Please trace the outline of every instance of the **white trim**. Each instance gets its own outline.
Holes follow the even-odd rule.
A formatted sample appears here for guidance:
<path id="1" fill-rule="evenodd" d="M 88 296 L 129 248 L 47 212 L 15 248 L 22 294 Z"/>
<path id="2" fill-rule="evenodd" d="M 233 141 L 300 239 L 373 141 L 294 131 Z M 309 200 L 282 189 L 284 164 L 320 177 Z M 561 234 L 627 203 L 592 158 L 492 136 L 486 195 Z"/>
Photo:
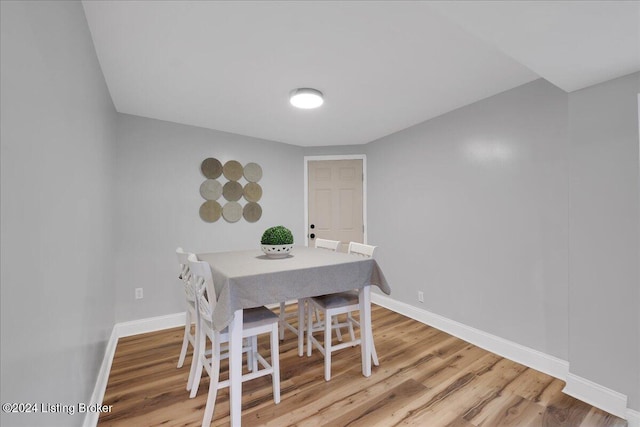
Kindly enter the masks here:
<path id="1" fill-rule="evenodd" d="M 627 409 L 626 414 L 626 419 L 628 423 L 628 427 L 640 427 L 640 412 L 631 409 Z"/>
<path id="2" fill-rule="evenodd" d="M 362 160 L 363 166 L 363 198 L 362 202 L 363 206 L 363 221 L 364 231 L 363 238 L 365 245 L 368 241 L 367 207 L 367 168 L 366 155 L 362 154 L 356 154 L 352 155 L 331 155 L 309 156 L 304 156 L 304 226 L 305 246 L 308 246 L 309 241 L 308 236 L 309 232 L 308 209 L 308 162 L 311 161 L 338 160 Z"/>
<path id="3" fill-rule="evenodd" d="M 560 379 L 565 380 L 569 370 L 569 362 L 494 335 L 485 332 L 430 312 L 393 299 L 377 293 L 372 293 L 372 302 L 413 319 L 441 330 L 501 356 Z"/>
<path id="4" fill-rule="evenodd" d="M 186 312 L 173 314 L 119 323 L 115 324 L 106 348 L 103 360 L 90 402 L 91 405 L 100 405 L 102 404 L 108 381 L 109 375 L 119 338 L 176 327 L 184 326 L 186 319 Z M 96 427 L 99 419 L 99 412 L 88 411 L 85 416 L 83 423 L 83 427 Z"/>
<path id="5" fill-rule="evenodd" d="M 186 317 L 186 313 L 184 312 L 166 315 L 119 323 L 114 326 L 117 328 L 117 334 L 119 338 L 124 337 L 171 328 L 185 325 Z"/>
<path id="6" fill-rule="evenodd" d="M 117 330 L 117 324 L 113 329 L 109 340 L 106 347 L 103 359 L 98 375 L 92 396 L 91 395 L 90 405 L 100 405 L 102 404 L 108 381 L 108 379 L 118 341 Z M 100 413 L 93 411 L 88 411 L 85 416 L 83 424 L 83 427 L 92 427 L 97 425 Z"/>
<path id="7" fill-rule="evenodd" d="M 587 403 L 619 417 L 623 418 L 627 418 L 627 396 L 586 379 L 571 373 L 568 373 L 565 387 L 562 391 L 567 394 Z"/>
<path id="8" fill-rule="evenodd" d="M 627 396 L 576 375 L 569 372 L 569 362 L 463 324 L 444 317 L 377 293 L 372 293 L 371 301 L 376 304 L 448 333 L 482 348 L 514 361 L 567 382 L 563 392 L 600 409 L 627 420 L 629 427 L 640 427 L 640 412 L 632 410 L 627 408 Z"/>
<path id="9" fill-rule="evenodd" d="M 377 293 L 371 292 L 371 302 L 453 335 L 468 342 L 504 357 L 565 381 L 566 385 L 563 392 L 624 419 L 628 420 L 628 427 L 640 427 L 640 412 L 626 408 L 627 402 L 626 396 L 573 374 L 569 373 L 569 363 L 563 360 L 446 318 Z M 113 359 L 119 338 L 176 327 L 183 326 L 186 318 L 185 312 L 115 324 L 107 345 L 90 404 L 102 404 Z M 93 427 L 97 425 L 99 413 L 87 412 L 83 423 L 83 427 Z"/>
<path id="10" fill-rule="evenodd" d="M 627 409 L 627 416 L 626 418 L 628 422 L 628 427 L 640 427 L 640 411 L 633 410 L 631 409 Z M 639 144 L 640 148 L 640 93 L 638 93 L 638 116 Z M 638 184 L 640 184 L 640 173 L 638 176 Z M 639 161 L 640 159 L 640 149 L 639 151 Z M 639 260 L 640 262 L 640 255 Z"/>
<path id="11" fill-rule="evenodd" d="M 280 305 L 280 303 L 271 303 L 273 304 L 269 304 L 265 305 L 265 307 L 271 310 L 275 309 L 279 309 Z M 285 301 L 285 305 L 290 305 L 298 302 L 298 300 L 297 299 L 293 299 L 291 300 L 287 300 Z"/>

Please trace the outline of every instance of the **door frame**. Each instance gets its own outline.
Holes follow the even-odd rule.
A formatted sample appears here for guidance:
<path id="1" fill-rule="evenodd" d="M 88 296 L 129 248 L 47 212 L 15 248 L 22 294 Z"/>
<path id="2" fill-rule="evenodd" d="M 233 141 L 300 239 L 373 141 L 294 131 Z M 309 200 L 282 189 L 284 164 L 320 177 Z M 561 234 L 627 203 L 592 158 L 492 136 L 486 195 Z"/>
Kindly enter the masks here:
<path id="1" fill-rule="evenodd" d="M 368 238 L 367 209 L 367 169 L 366 154 L 355 154 L 353 155 L 330 155 L 304 156 L 304 226 L 305 246 L 309 246 L 309 235 L 308 206 L 309 199 L 308 188 L 308 165 L 309 161 L 317 161 L 348 160 L 362 160 L 363 174 L 363 192 L 362 196 L 363 212 L 363 224 L 364 228 L 363 239 L 363 243 L 367 244 Z"/>

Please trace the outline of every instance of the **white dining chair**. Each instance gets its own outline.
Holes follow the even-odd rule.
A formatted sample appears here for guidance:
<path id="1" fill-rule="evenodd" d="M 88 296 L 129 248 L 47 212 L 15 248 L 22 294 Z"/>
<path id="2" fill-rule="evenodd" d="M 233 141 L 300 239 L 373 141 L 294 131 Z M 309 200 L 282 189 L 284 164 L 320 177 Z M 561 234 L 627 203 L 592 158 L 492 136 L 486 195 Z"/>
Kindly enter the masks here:
<path id="1" fill-rule="evenodd" d="M 176 250 L 179 267 L 179 277 L 184 287 L 186 306 L 186 316 L 183 340 L 182 346 L 177 366 L 178 369 L 183 366 L 189 345 L 195 350 L 197 331 L 198 327 L 197 322 L 197 317 L 196 298 L 191 277 L 188 260 L 189 253 L 185 252 L 180 246 Z M 187 390 L 190 389 L 192 378 L 189 378 Z M 195 333 L 191 332 L 193 323 L 195 323 Z"/>
<path id="2" fill-rule="evenodd" d="M 315 240 L 315 247 L 317 248 L 326 249 L 334 252 L 338 251 L 339 246 L 340 248 L 341 241 L 334 240 L 322 239 L 319 238 Z M 342 341 L 342 336 L 341 332 L 340 327 L 338 327 L 339 320 L 337 316 L 333 318 L 334 327 L 339 341 Z M 317 321 L 321 321 L 320 313 L 319 310 L 315 309 L 313 314 L 315 314 Z M 305 307 L 308 305 L 305 298 Z"/>
<path id="3" fill-rule="evenodd" d="M 321 238 L 315 239 L 315 248 L 327 249 L 328 250 L 335 252 L 337 251 L 339 246 L 341 242 L 336 240 L 321 239 L 319 239 Z"/>
<path id="4" fill-rule="evenodd" d="M 293 313 L 286 313 L 286 302 L 280 302 L 279 307 L 279 336 L 280 340 L 284 340 L 285 329 L 288 329 L 296 335 L 298 339 L 298 355 L 303 357 L 304 351 L 304 336 L 306 315 L 307 299 L 303 298 L 298 300 L 297 312 Z M 336 252 L 341 242 L 339 241 L 324 239 L 315 239 L 315 247 Z M 298 327 L 295 326 L 287 321 L 287 319 L 293 318 L 298 317 Z"/>
<path id="5" fill-rule="evenodd" d="M 362 335 L 362 329 L 360 323 L 354 319 L 351 313 L 359 310 L 359 295 L 356 290 L 308 298 L 307 323 L 307 356 L 311 356 L 314 345 L 324 356 L 325 380 L 329 381 L 331 377 L 331 353 L 361 344 L 361 338 L 356 339 L 353 327 L 359 327 Z M 373 257 L 376 246 L 367 245 L 350 241 L 348 252 L 353 255 L 367 257 Z M 349 328 L 350 340 L 336 345 L 332 345 L 332 330 L 336 329 L 339 334 L 339 329 L 345 326 Z M 369 337 L 371 343 L 373 364 L 378 367 L 379 363 L 373 339 L 372 333 Z M 313 323 L 311 317 L 312 308 L 319 310 L 322 314 L 323 320 Z M 312 333 L 324 331 L 324 340 L 323 345 L 314 337 Z M 345 313 L 347 317 L 345 322 L 335 322 L 336 317 Z"/>
<path id="6" fill-rule="evenodd" d="M 228 352 L 222 352 L 222 344 L 229 342 L 229 332 L 227 327 L 221 331 L 216 330 L 213 324 L 213 313 L 217 303 L 217 299 L 210 266 L 207 262 L 197 260 L 194 254 L 188 257 L 190 269 L 194 282 L 198 304 L 199 328 L 197 364 L 195 364 L 194 381 L 190 395 L 191 399 L 197 395 L 203 368 L 210 377 L 208 395 L 202 425 L 209 426 L 214 412 L 217 394 L 217 390 L 229 386 L 231 379 L 219 382 L 220 368 L 220 363 L 223 358 L 228 358 Z M 273 397 L 276 404 L 280 403 L 280 385 L 278 331 L 278 317 L 265 307 L 244 309 L 243 318 L 243 329 L 242 336 L 248 340 L 249 345 L 243 346 L 243 351 L 251 354 L 251 368 L 249 373 L 242 375 L 241 382 L 268 375 L 272 376 Z M 258 335 L 270 333 L 270 363 L 258 352 L 257 339 Z M 209 359 L 205 350 L 208 337 L 211 343 L 211 353 Z M 258 370 L 258 363 L 262 368 Z"/>

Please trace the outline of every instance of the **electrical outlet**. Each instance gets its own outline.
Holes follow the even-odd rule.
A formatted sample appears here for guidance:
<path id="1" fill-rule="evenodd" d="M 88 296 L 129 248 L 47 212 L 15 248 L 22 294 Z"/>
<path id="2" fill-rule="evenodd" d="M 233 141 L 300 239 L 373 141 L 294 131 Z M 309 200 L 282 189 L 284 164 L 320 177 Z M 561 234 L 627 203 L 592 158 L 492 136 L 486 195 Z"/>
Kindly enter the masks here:
<path id="1" fill-rule="evenodd" d="M 424 293 L 422 291 L 418 291 L 418 301 L 420 302 L 424 302 Z"/>
<path id="2" fill-rule="evenodd" d="M 143 299 L 143 288 L 136 288 L 135 291 L 135 299 Z"/>

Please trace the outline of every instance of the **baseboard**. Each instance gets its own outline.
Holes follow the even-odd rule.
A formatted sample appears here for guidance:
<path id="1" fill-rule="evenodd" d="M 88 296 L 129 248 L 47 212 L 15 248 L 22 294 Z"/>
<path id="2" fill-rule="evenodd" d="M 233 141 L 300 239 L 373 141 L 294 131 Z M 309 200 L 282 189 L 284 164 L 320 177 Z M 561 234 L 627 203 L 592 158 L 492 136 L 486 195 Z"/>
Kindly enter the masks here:
<path id="1" fill-rule="evenodd" d="M 640 427 L 640 412 L 635 410 L 627 409 L 626 414 L 626 419 L 628 423 L 628 427 Z"/>
<path id="2" fill-rule="evenodd" d="M 376 293 L 371 293 L 371 302 L 448 333 L 494 353 L 562 380 L 566 382 L 565 393 L 622 418 L 628 420 L 628 427 L 640 427 L 640 412 L 626 408 L 627 396 L 585 379 L 569 373 L 569 363 L 563 360 L 452 320 L 444 317 Z M 176 327 L 184 325 L 185 312 L 115 324 L 108 343 L 91 400 L 91 404 L 102 404 L 117 343 L 118 338 Z M 83 423 L 83 427 L 96 427 L 99 414 L 88 412 Z"/>
<path id="3" fill-rule="evenodd" d="M 268 304 L 264 306 L 270 310 L 279 309 L 280 305 L 280 303 L 272 303 L 274 304 Z M 293 300 L 289 300 L 285 301 L 285 305 L 288 305 L 293 304 L 298 302 L 298 300 L 296 299 L 291 299 Z"/>
<path id="4" fill-rule="evenodd" d="M 569 362 L 488 333 L 427 311 L 376 293 L 372 293 L 372 302 L 413 319 L 441 330 L 489 351 L 562 380 L 565 380 L 569 371 Z"/>
<path id="5" fill-rule="evenodd" d="M 627 396 L 571 373 L 568 373 L 566 381 L 566 385 L 562 392 L 590 404 L 619 417 L 627 419 Z"/>
<path id="6" fill-rule="evenodd" d="M 186 313 L 184 312 L 167 315 L 119 323 L 114 326 L 117 328 L 117 335 L 119 338 L 171 328 L 180 326 L 184 326 L 186 318 Z"/>
<path id="7" fill-rule="evenodd" d="M 117 344 L 119 338 L 181 326 L 184 326 L 186 318 L 186 312 L 167 315 L 118 323 L 114 325 L 105 353 L 91 399 L 90 404 L 102 404 L 108 381 L 110 371 Z M 83 427 L 94 427 L 98 424 L 99 413 L 87 411 L 83 423 Z"/>
<path id="8" fill-rule="evenodd" d="M 101 405 L 103 401 L 104 396 L 113 359 L 117 345 L 118 339 L 116 325 L 114 327 L 106 347 L 103 359 L 98 375 L 92 396 L 90 400 L 90 405 Z M 85 416 L 83 424 L 83 427 L 93 427 L 97 425 L 99 416 L 99 412 L 88 411 Z"/>
<path id="9" fill-rule="evenodd" d="M 627 402 L 627 396 L 580 377 L 574 374 L 569 373 L 569 362 L 471 327 L 430 312 L 390 298 L 377 293 L 372 293 L 372 302 L 425 324 L 429 325 L 499 355 L 567 382 L 563 392 L 576 398 L 628 421 L 628 427 L 640 427 L 640 412 L 626 408 Z"/>

